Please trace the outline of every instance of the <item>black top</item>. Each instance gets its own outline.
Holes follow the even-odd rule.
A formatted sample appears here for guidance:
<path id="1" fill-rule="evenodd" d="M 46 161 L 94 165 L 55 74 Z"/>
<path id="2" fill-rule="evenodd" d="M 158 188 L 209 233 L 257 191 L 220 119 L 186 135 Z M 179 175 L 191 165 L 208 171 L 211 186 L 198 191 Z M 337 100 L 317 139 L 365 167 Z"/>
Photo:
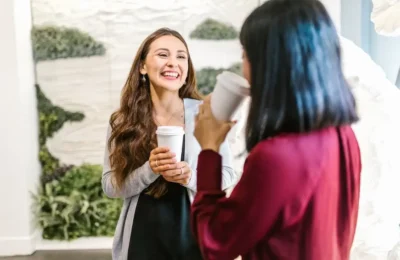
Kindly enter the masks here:
<path id="1" fill-rule="evenodd" d="M 135 213 L 128 252 L 128 260 L 202 260 L 201 254 L 190 228 L 190 203 L 186 188 L 177 183 L 167 182 L 167 193 L 158 199 L 146 194 L 147 190 L 144 190 L 139 197 Z M 185 139 L 184 137 L 182 152 L 182 162 L 184 155 L 184 147 Z"/>

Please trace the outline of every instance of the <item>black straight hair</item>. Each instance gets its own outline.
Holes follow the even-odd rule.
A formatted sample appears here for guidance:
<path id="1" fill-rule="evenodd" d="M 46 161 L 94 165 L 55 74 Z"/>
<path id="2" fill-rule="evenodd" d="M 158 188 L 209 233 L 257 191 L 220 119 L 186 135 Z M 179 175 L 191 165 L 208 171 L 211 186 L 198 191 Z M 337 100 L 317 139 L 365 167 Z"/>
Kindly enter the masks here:
<path id="1" fill-rule="evenodd" d="M 284 133 L 301 133 L 319 130 L 328 127 L 335 127 L 351 124 L 358 121 L 355 100 L 342 71 L 340 45 L 339 38 L 334 25 L 323 4 L 316 0 L 270 0 L 257 8 L 248 16 L 243 25 L 240 34 L 240 40 L 251 68 L 250 78 L 251 86 L 251 102 L 246 130 L 246 147 L 249 151 L 262 140 Z"/>

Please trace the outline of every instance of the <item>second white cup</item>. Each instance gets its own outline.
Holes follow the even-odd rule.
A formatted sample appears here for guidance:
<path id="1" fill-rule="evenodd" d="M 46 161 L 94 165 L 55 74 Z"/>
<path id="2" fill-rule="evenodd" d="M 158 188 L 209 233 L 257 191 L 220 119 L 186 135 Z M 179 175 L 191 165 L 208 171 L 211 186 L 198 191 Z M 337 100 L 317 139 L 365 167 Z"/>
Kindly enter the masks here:
<path id="1" fill-rule="evenodd" d="M 213 114 L 218 120 L 225 121 L 230 121 L 235 113 L 242 103 L 246 97 L 250 96 L 250 88 L 249 84 L 246 79 L 234 73 L 227 71 L 225 71 L 217 76 L 217 80 L 216 85 L 212 93 L 211 98 L 211 109 Z"/>

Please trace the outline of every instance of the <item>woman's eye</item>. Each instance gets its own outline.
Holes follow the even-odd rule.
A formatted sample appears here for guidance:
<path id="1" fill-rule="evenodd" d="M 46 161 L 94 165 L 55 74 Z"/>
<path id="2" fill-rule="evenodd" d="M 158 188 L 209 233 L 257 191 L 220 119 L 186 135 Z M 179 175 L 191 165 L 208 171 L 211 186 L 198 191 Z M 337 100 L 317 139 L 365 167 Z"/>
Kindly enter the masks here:
<path id="1" fill-rule="evenodd" d="M 186 59 L 186 56 L 178 56 L 179 59 Z"/>
<path id="2" fill-rule="evenodd" d="M 167 57 L 167 54 L 163 53 L 159 53 L 161 54 L 158 54 L 158 56 L 163 57 Z"/>

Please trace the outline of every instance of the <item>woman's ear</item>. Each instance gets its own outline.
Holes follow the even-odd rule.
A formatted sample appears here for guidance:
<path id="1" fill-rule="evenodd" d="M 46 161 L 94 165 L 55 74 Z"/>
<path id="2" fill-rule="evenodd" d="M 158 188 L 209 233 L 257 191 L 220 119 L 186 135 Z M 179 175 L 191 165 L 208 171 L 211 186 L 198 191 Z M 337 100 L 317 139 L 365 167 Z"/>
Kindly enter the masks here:
<path id="1" fill-rule="evenodd" d="M 141 64 L 140 67 L 140 73 L 143 75 L 147 74 L 147 69 L 145 64 Z"/>

